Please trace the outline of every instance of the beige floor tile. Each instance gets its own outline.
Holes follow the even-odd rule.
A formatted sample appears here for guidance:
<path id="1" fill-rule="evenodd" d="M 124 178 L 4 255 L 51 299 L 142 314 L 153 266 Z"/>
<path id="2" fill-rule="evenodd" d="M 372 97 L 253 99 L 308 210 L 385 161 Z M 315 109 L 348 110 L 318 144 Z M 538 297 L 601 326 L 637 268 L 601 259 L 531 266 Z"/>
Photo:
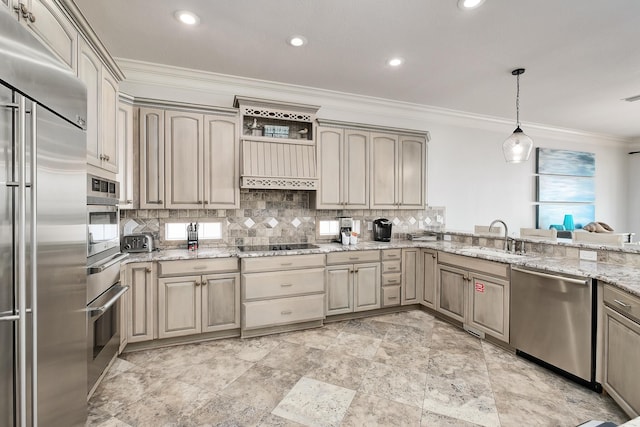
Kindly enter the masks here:
<path id="1" fill-rule="evenodd" d="M 426 374 L 416 370 L 373 362 L 369 370 L 368 370 L 358 391 L 401 403 L 411 405 L 420 408 L 422 407 L 426 382 Z"/>
<path id="2" fill-rule="evenodd" d="M 329 328 L 316 328 L 298 332 L 293 334 L 289 334 L 282 338 L 282 340 L 291 343 L 299 344 L 316 349 L 325 350 L 332 344 L 342 328 L 337 329 Z"/>
<path id="3" fill-rule="evenodd" d="M 320 357 L 318 365 L 306 372 L 305 376 L 320 381 L 347 388 L 357 390 L 362 382 L 365 374 L 371 365 L 371 361 L 364 359 L 354 357 L 333 351 L 325 351 Z"/>
<path id="4" fill-rule="evenodd" d="M 221 390 L 252 367 L 253 363 L 241 360 L 232 355 L 226 355 L 195 365 L 189 366 L 177 371 L 175 377 L 181 381 L 213 392 L 216 392 Z"/>
<path id="5" fill-rule="evenodd" d="M 341 332 L 336 339 L 336 341 L 327 349 L 336 352 L 340 352 L 347 355 L 372 360 L 374 357 L 382 341 L 381 339 L 368 337 L 356 334 Z"/>
<path id="6" fill-rule="evenodd" d="M 309 426 L 328 427 L 339 426 L 356 392 L 352 390 L 319 381 L 303 376 L 272 412 L 272 414 Z"/>
<path id="7" fill-rule="evenodd" d="M 309 370 L 319 364 L 319 359 L 322 353 L 321 350 L 283 341 L 265 357 L 256 363 L 276 369 L 303 375 Z"/>
<path id="8" fill-rule="evenodd" d="M 382 342 L 375 355 L 373 361 L 395 366 L 411 368 L 418 370 L 425 373 L 429 364 L 429 347 L 415 346 L 410 343 L 403 343 L 399 344 L 387 342 Z"/>
<path id="9" fill-rule="evenodd" d="M 183 422 L 179 427 L 204 426 L 256 426 L 266 414 L 264 410 L 258 409 L 236 399 L 223 396 L 217 396 L 208 402 L 193 413 L 190 419 Z"/>
<path id="10" fill-rule="evenodd" d="M 378 426 L 418 426 L 420 422 L 422 413 L 420 408 L 400 403 L 363 393 L 358 393 L 353 400 L 340 426 L 347 427 Z"/>
<path id="11" fill-rule="evenodd" d="M 386 334 L 383 338 L 383 342 L 399 344 L 414 344 L 421 347 L 426 347 L 430 345 L 431 337 L 431 331 L 427 331 L 423 329 L 406 325 L 390 324 Z"/>
<path id="12" fill-rule="evenodd" d="M 434 413 L 427 410 L 423 410 L 422 417 L 420 424 L 421 427 L 477 427 L 479 425 L 455 418 L 452 418 L 445 415 L 441 414 Z"/>
<path id="13" fill-rule="evenodd" d="M 258 427 L 303 427 L 304 425 L 269 413 L 262 419 L 258 422 Z"/>
<path id="14" fill-rule="evenodd" d="M 354 319 L 346 322 L 342 328 L 342 332 L 351 334 L 355 334 L 372 338 L 380 339 L 384 338 L 388 330 L 392 325 L 383 322 L 379 322 L 369 319 Z"/>

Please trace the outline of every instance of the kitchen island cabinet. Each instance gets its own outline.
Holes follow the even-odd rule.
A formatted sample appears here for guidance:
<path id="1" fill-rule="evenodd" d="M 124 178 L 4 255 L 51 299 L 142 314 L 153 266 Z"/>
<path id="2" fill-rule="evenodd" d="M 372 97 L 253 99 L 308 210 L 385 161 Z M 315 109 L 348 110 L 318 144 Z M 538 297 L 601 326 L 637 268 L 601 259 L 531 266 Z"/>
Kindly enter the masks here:
<path id="1" fill-rule="evenodd" d="M 640 299 L 616 289 L 609 285 L 604 286 L 604 374 L 603 387 L 630 417 L 636 417 L 640 416 L 640 350 Z"/>
<path id="2" fill-rule="evenodd" d="M 438 256 L 438 262 L 437 266 L 438 276 L 436 291 L 436 310 L 466 325 L 467 329 L 473 332 L 487 334 L 505 342 L 509 342 L 509 300 L 510 294 L 509 265 L 495 262 L 441 252 Z"/>

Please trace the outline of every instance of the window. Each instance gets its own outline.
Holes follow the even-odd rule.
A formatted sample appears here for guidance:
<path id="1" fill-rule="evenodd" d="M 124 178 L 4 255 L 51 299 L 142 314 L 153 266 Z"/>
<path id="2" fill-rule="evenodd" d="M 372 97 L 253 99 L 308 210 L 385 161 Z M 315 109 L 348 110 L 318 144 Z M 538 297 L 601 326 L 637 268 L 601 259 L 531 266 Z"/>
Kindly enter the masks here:
<path id="1" fill-rule="evenodd" d="M 339 231 L 339 220 L 320 220 L 318 224 L 319 236 L 337 236 Z"/>
<path id="2" fill-rule="evenodd" d="M 205 222 L 203 223 L 196 223 L 198 226 L 198 236 L 199 240 L 217 240 L 222 239 L 222 222 Z M 165 240 L 187 240 L 187 228 L 191 223 L 165 223 Z"/>

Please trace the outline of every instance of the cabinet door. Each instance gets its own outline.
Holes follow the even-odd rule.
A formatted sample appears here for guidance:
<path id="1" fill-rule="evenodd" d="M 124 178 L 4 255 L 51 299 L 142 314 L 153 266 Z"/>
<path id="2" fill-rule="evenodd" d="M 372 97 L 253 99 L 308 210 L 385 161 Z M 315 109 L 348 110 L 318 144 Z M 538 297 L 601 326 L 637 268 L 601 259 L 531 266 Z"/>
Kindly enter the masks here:
<path id="1" fill-rule="evenodd" d="M 317 127 L 317 142 L 316 146 L 318 167 L 319 171 L 319 187 L 316 193 L 316 209 L 339 209 L 343 208 L 343 165 L 344 161 L 343 154 L 343 129 Z"/>
<path id="2" fill-rule="evenodd" d="M 402 274 L 401 301 L 402 305 L 415 304 L 419 303 L 420 299 L 420 295 L 419 294 L 421 289 L 420 285 L 421 281 L 420 279 L 421 275 L 420 250 L 411 248 L 413 249 L 402 249 Z"/>
<path id="3" fill-rule="evenodd" d="M 605 389 L 631 418 L 639 416 L 640 412 L 640 372 L 637 365 L 640 360 L 640 325 L 621 315 L 608 307 L 604 307 L 604 378 L 603 385 Z"/>
<path id="4" fill-rule="evenodd" d="M 436 310 L 458 321 L 464 322 L 465 318 L 465 295 L 467 287 L 467 272 L 463 270 L 448 266 L 442 265 L 438 265 L 438 275 L 436 299 Z"/>
<path id="5" fill-rule="evenodd" d="M 118 172 L 115 179 L 120 183 L 120 199 L 119 206 L 121 209 L 134 208 L 134 156 L 133 139 L 134 117 L 133 109 L 132 105 L 120 102 L 118 106 L 117 127 L 117 133 Z"/>
<path id="6" fill-rule="evenodd" d="M 184 276 L 186 277 L 166 278 L 158 278 L 158 338 L 167 338 L 195 334 L 201 332 L 201 276 Z"/>
<path id="7" fill-rule="evenodd" d="M 154 301 L 155 281 L 155 277 L 153 271 L 153 263 L 147 262 L 145 263 L 133 263 L 126 266 L 125 284 L 129 286 L 129 290 L 125 295 L 127 296 L 125 309 L 127 314 L 127 341 L 131 343 L 152 340 L 155 334 L 155 325 L 156 313 Z"/>
<path id="8" fill-rule="evenodd" d="M 343 180 L 343 201 L 347 208 L 358 209 L 368 209 L 369 203 L 369 133 L 367 132 L 352 130 L 344 130 L 344 157 L 342 178 Z"/>
<path id="9" fill-rule="evenodd" d="M 204 201 L 203 176 L 204 159 L 203 146 L 203 115 L 183 112 L 166 111 L 165 116 L 165 172 L 166 208 L 175 208 L 192 209 L 203 208 Z"/>
<path id="10" fill-rule="evenodd" d="M 140 186 L 140 209 L 159 209 L 164 207 L 164 199 L 165 191 L 164 187 L 165 175 L 164 147 L 165 143 L 164 134 L 164 110 L 144 108 L 139 108 L 139 141 L 140 159 L 139 170 L 140 174 L 139 178 Z"/>
<path id="11" fill-rule="evenodd" d="M 233 117 L 210 115 L 204 115 L 204 154 L 205 158 L 204 167 L 204 207 L 212 209 L 228 209 L 239 208 L 239 152 L 238 121 L 237 117 Z"/>
<path id="12" fill-rule="evenodd" d="M 380 308 L 381 304 L 380 299 L 381 294 L 380 279 L 380 263 L 367 263 L 365 264 L 357 264 L 353 266 L 354 270 L 353 276 L 354 298 L 354 311 L 362 311 Z"/>
<path id="13" fill-rule="evenodd" d="M 42 43 L 46 46 L 64 63 L 75 72 L 76 68 L 76 56 L 78 35 L 72 24 L 67 19 L 56 5 L 53 0 L 32 0 L 29 2 L 23 1 L 23 3 L 27 3 L 29 11 L 34 15 L 36 21 L 32 22 L 27 19 L 20 18 Z"/>
<path id="14" fill-rule="evenodd" d="M 352 277 L 354 273 L 352 265 L 338 265 L 336 266 L 328 266 L 326 269 L 326 289 L 327 293 L 326 298 L 326 314 L 331 315 L 335 314 L 348 313 L 353 311 L 353 281 Z"/>
<path id="15" fill-rule="evenodd" d="M 99 110 L 100 100 L 99 96 L 101 85 L 101 71 L 102 65 L 97 56 L 91 48 L 82 37 L 79 37 L 78 68 L 78 76 L 85 84 L 87 88 L 87 120 L 86 127 L 87 149 L 87 162 L 92 165 L 99 167 L 102 165 L 101 152 L 99 142 L 99 124 L 100 114 Z"/>
<path id="16" fill-rule="evenodd" d="M 435 309 L 436 286 L 437 276 L 437 256 L 435 251 L 427 250 L 422 250 L 422 267 L 423 271 L 422 278 L 422 289 L 421 304 L 428 307 Z"/>
<path id="17" fill-rule="evenodd" d="M 468 323 L 473 326 L 505 342 L 509 342 L 509 300 L 510 290 L 509 281 L 494 278 L 474 273 L 470 273 L 469 290 L 469 312 Z"/>
<path id="18" fill-rule="evenodd" d="M 399 142 L 399 158 L 400 162 L 398 187 L 399 191 L 398 203 L 400 208 L 411 209 L 423 209 L 425 205 L 426 171 L 425 161 L 426 159 L 426 139 L 418 137 L 401 136 Z"/>
<path id="19" fill-rule="evenodd" d="M 99 127 L 100 129 L 100 140 L 99 144 L 102 161 L 101 167 L 106 170 L 116 173 L 118 172 L 117 128 L 118 90 L 117 82 L 108 72 L 104 67 L 102 67 L 101 76 L 101 85 L 100 100 L 101 110 L 100 115 L 101 119 Z"/>
<path id="20" fill-rule="evenodd" d="M 231 329 L 240 327 L 240 276 L 238 272 L 231 274 L 216 274 L 203 276 L 202 281 L 202 332 L 210 332 Z"/>
<path id="21" fill-rule="evenodd" d="M 372 133 L 371 136 L 371 188 L 370 205 L 371 209 L 395 209 L 397 206 L 397 188 L 398 166 L 397 149 L 398 139 L 397 135 Z"/>

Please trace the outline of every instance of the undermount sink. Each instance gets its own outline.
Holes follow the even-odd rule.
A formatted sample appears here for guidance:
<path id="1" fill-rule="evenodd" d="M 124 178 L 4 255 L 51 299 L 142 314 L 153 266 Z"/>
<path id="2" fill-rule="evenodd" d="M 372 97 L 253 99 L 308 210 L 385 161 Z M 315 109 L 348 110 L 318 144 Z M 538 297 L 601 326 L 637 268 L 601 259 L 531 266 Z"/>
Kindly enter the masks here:
<path id="1" fill-rule="evenodd" d="M 509 259 L 519 259 L 524 257 L 524 255 L 511 253 L 496 249 L 477 247 L 468 247 L 460 249 L 463 254 L 480 255 L 490 256 Z"/>

